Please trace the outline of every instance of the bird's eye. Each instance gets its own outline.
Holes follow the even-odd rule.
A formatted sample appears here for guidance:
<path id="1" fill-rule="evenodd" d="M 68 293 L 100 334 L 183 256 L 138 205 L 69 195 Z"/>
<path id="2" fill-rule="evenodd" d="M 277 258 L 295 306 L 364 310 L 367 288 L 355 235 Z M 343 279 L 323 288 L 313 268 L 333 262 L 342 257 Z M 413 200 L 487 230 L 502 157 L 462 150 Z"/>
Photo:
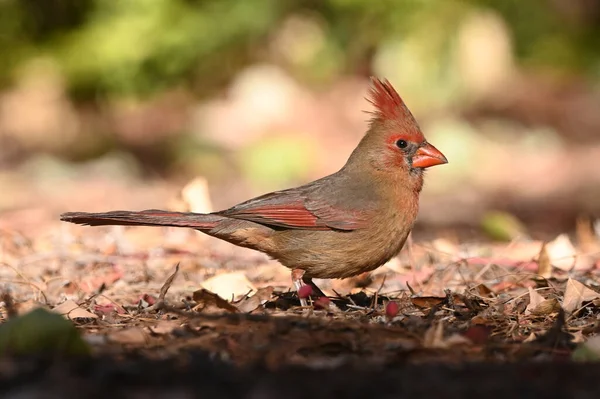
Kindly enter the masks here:
<path id="1" fill-rule="evenodd" d="M 396 142 L 397 147 L 403 149 L 407 147 L 408 145 L 407 141 L 401 139 L 397 141 Z"/>

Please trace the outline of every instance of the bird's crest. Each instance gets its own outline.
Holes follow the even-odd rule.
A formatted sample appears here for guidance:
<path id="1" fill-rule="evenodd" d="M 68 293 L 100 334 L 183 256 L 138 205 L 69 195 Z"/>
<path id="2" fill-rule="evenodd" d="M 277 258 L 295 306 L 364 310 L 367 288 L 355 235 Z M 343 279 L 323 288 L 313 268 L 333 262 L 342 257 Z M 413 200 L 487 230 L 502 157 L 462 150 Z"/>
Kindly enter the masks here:
<path id="1" fill-rule="evenodd" d="M 414 120 L 412 115 L 399 95 L 387 79 L 381 80 L 372 76 L 371 80 L 372 84 L 367 100 L 374 105 L 375 109 L 372 113 L 375 119 L 388 120 L 409 118 Z"/>

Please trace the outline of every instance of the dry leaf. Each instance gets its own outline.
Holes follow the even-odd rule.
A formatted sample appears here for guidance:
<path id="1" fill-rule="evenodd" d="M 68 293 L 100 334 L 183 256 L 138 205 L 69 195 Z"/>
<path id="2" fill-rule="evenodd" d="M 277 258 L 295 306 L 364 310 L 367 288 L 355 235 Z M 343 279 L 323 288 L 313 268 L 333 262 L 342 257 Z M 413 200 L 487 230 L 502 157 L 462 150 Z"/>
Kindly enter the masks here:
<path id="1" fill-rule="evenodd" d="M 496 248 L 493 252 L 493 257 L 500 257 L 516 261 L 528 261 L 535 258 L 539 254 L 541 246 L 545 243 L 543 241 L 533 240 L 528 240 L 526 241 L 520 241 L 512 242 L 508 245 L 503 245 Z M 489 250 L 488 246 L 484 247 Z"/>
<path id="2" fill-rule="evenodd" d="M 421 308 L 431 308 L 431 307 L 440 305 L 444 300 L 445 302 L 446 298 L 444 297 L 439 297 L 427 296 L 425 297 L 417 297 L 411 298 L 411 301 L 413 305 L 418 307 Z"/>
<path id="3" fill-rule="evenodd" d="M 599 245 L 598 239 L 592 227 L 591 221 L 587 218 L 579 217 L 576 222 L 576 231 L 577 241 L 581 250 L 584 252 L 597 252 Z"/>
<path id="4" fill-rule="evenodd" d="M 225 273 L 217 275 L 204 281 L 201 285 L 203 288 L 224 298 L 231 300 L 244 296 L 255 289 L 254 285 L 250 282 L 244 273 L 240 272 L 236 272 L 232 273 Z"/>
<path id="5" fill-rule="evenodd" d="M 253 296 L 244 298 L 241 301 L 235 304 L 238 310 L 245 313 L 248 313 L 253 311 L 262 305 L 270 299 L 274 290 L 274 288 L 270 286 L 259 289 Z"/>
<path id="6" fill-rule="evenodd" d="M 573 269 L 576 270 L 587 270 L 593 266 L 593 259 L 589 256 L 578 256 L 577 251 L 566 234 L 561 234 L 554 240 L 547 244 L 547 251 L 552 265 L 562 270 L 568 271 Z"/>
<path id="7" fill-rule="evenodd" d="M 548 253 L 546 247 L 547 243 L 544 243 L 540 251 L 538 258 L 538 269 L 537 273 L 542 277 L 546 278 L 550 278 L 552 274 L 552 267 Z"/>
<path id="8" fill-rule="evenodd" d="M 589 288 L 580 282 L 576 280 L 569 278 L 567 282 L 562 306 L 565 311 L 571 313 L 577 309 L 581 306 L 583 302 L 590 301 L 595 299 L 600 298 L 600 293 L 597 292 Z"/>
<path id="9" fill-rule="evenodd" d="M 560 234 L 557 238 L 546 245 L 548 255 L 552 264 L 559 269 L 567 271 L 572 269 L 575 264 L 576 251 L 570 240 L 566 234 Z"/>
<path id="10" fill-rule="evenodd" d="M 525 310 L 525 314 L 529 314 L 531 313 L 533 309 L 537 308 L 541 303 L 545 301 L 545 298 L 535 291 L 532 287 L 528 287 L 530 300 Z"/>
<path id="11" fill-rule="evenodd" d="M 74 300 L 68 300 L 52 309 L 55 312 L 62 315 L 71 320 L 78 318 L 97 318 L 97 315 L 86 310 L 80 307 Z"/>
<path id="12" fill-rule="evenodd" d="M 545 300 L 540 303 L 535 307 L 530 310 L 530 314 L 538 316 L 542 316 L 558 312 L 560 309 L 560 304 L 556 298 L 550 298 Z"/>
<path id="13" fill-rule="evenodd" d="M 490 289 L 487 285 L 483 284 L 480 284 L 473 288 L 473 289 L 476 293 L 479 296 L 483 298 L 493 298 L 495 295 L 494 291 Z"/>
<path id="14" fill-rule="evenodd" d="M 213 211 L 213 208 L 209 194 L 208 181 L 202 177 L 197 177 L 185 186 L 182 190 L 182 199 L 188 204 L 190 212 L 203 213 L 208 213 Z"/>
<path id="15" fill-rule="evenodd" d="M 184 212 L 209 213 L 213 211 L 213 207 L 210 199 L 207 179 L 203 177 L 197 177 L 191 181 L 182 189 L 179 198 L 170 201 L 169 208 L 178 211 Z"/>
<path id="16" fill-rule="evenodd" d="M 459 259 L 460 249 L 456 244 L 445 238 L 437 238 L 432 241 L 431 244 L 436 251 L 445 255 L 450 255 L 453 259 Z"/>
<path id="17" fill-rule="evenodd" d="M 225 300 L 218 295 L 205 289 L 201 289 L 193 292 L 193 300 L 197 302 L 199 307 L 203 309 L 206 307 L 214 306 L 220 309 L 223 309 L 234 313 L 239 311 L 236 307 Z"/>

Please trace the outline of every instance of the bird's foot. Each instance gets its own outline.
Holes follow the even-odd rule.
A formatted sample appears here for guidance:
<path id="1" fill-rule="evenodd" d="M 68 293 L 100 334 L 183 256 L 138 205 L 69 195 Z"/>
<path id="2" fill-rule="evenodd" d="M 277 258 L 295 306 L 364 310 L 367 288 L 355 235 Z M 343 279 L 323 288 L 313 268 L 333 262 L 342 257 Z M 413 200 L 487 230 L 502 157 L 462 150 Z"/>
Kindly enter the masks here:
<path id="1" fill-rule="evenodd" d="M 313 282 L 312 278 L 304 276 L 303 275 L 302 280 L 306 285 L 307 285 L 311 286 L 313 295 L 319 297 L 326 297 L 326 296 L 320 288 Z"/>
<path id="2" fill-rule="evenodd" d="M 305 271 L 300 269 L 294 269 L 291 273 L 292 280 L 300 301 L 301 306 L 304 307 L 308 306 L 307 297 L 306 293 L 309 292 L 312 298 L 328 298 L 323 292 L 313 281 L 311 277 L 305 276 Z M 305 289 L 303 295 L 301 293 L 303 286 L 309 286 L 305 288 L 311 287 L 308 291 Z"/>
<path id="3" fill-rule="evenodd" d="M 305 271 L 300 269 L 293 269 L 291 273 L 291 278 L 299 298 L 301 306 L 303 307 L 307 307 L 308 305 L 306 298 L 300 296 L 300 290 L 303 284 L 303 278 Z"/>

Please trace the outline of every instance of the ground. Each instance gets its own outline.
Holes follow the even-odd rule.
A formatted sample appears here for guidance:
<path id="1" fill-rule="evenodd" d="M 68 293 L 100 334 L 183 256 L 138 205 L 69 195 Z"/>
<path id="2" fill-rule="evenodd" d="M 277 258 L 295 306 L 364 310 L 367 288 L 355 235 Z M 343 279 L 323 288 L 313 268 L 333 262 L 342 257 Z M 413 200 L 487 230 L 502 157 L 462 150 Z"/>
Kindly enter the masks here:
<path id="1" fill-rule="evenodd" d="M 371 391 L 371 396 L 428 394 L 444 397 L 480 394 L 549 393 L 564 397 L 577 392 L 583 398 L 600 389 L 591 376 L 599 366 L 576 363 L 580 358 L 598 359 L 592 343 L 598 331 L 598 249 L 593 233 L 581 227 L 571 240 L 565 236 L 547 244 L 526 238 L 503 243 L 480 240 L 466 243 L 446 233 L 422 235 L 417 231 L 399 256 L 373 273 L 346 280 L 317 281 L 329 298 L 309 297 L 309 306 L 303 308 L 292 288 L 288 269 L 254 251 L 241 249 L 190 230 L 169 228 L 81 227 L 58 222 L 60 211 L 112 209 L 108 205 L 88 202 L 106 192 L 127 200 L 134 210 L 144 208 L 149 202 L 161 202 L 169 187 L 137 188 L 127 194 L 121 188 L 99 184 L 82 194 L 65 187 L 59 194 L 46 197 L 43 206 L 7 210 L 0 221 L 2 291 L 0 345 L 5 356 L 0 364 L 0 380 L 5 394 L 52 392 L 57 398 L 88 390 L 103 398 L 118 389 L 122 395 L 134 389 L 141 397 L 178 392 L 211 392 L 222 397 L 274 397 L 284 392 L 290 397 L 331 397 L 333 392 L 351 394 Z M 51 323 L 32 319 L 26 328 L 14 323 L 41 306 L 78 329 L 72 336 L 67 329 L 50 339 Z M 31 333 L 32 338 L 19 346 L 16 340 Z M 564 249 L 574 240 L 573 255 Z"/>

